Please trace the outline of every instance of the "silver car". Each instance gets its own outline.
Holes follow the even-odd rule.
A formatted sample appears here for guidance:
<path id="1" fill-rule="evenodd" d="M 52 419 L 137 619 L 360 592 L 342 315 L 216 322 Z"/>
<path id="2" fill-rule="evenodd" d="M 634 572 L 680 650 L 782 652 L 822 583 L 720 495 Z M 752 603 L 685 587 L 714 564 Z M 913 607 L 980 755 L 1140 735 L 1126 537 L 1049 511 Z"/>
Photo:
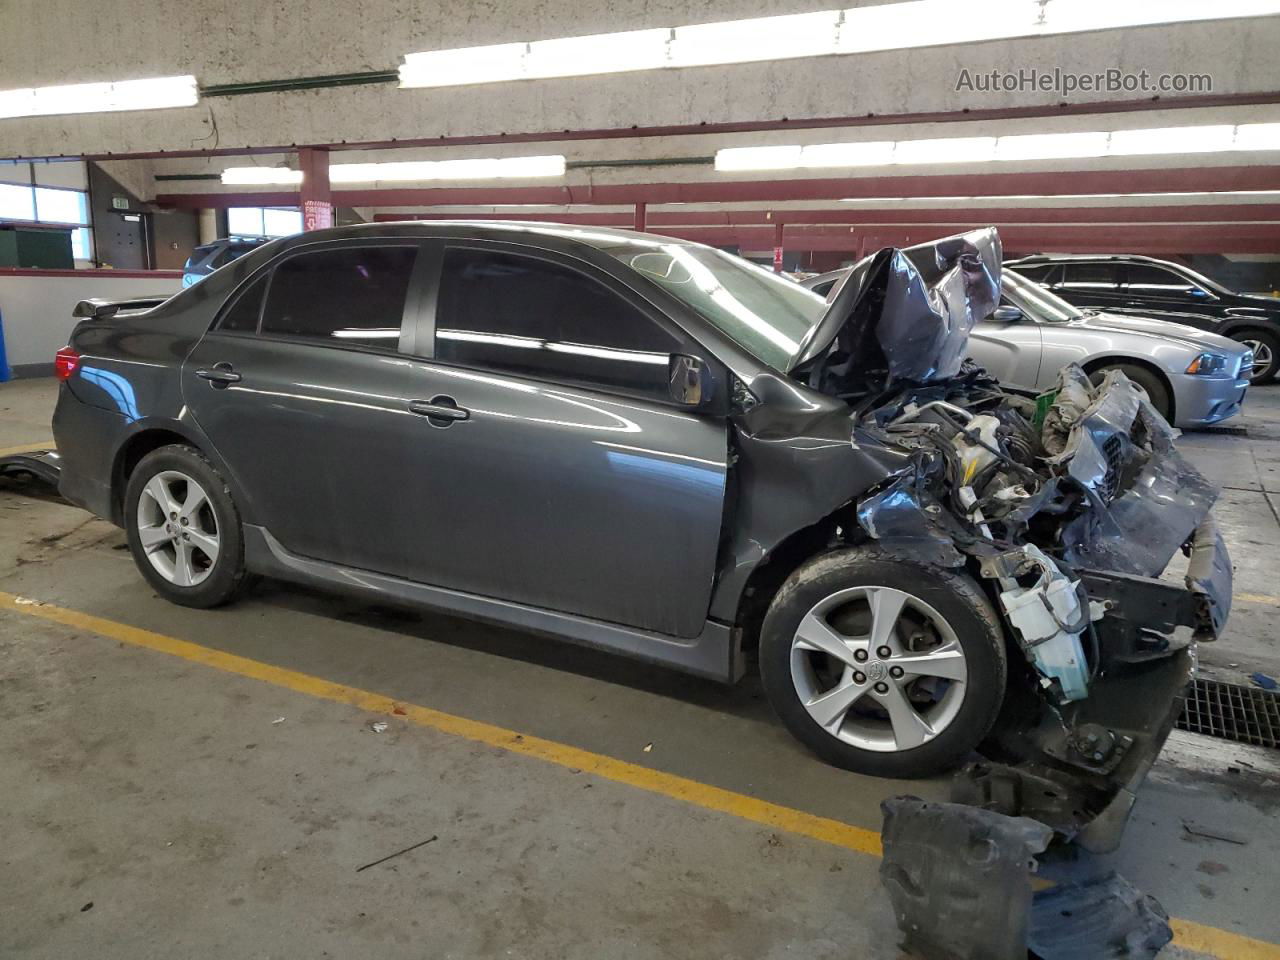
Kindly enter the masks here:
<path id="1" fill-rule="evenodd" d="M 1153 405 L 1176 427 L 1193 428 L 1219 423 L 1241 412 L 1254 359 L 1248 347 L 1224 337 L 1168 321 L 1127 316 L 1121 318 L 1078 308 L 1007 268 L 1002 275 L 1002 305 L 971 331 L 968 354 L 1002 382 L 1038 391 L 1052 387 L 1062 366 L 1073 362 L 1080 365 L 1098 382 L 1107 370 L 1120 369 L 1146 393 Z M 803 280 L 804 286 L 824 296 L 830 293 L 848 268 Z"/>

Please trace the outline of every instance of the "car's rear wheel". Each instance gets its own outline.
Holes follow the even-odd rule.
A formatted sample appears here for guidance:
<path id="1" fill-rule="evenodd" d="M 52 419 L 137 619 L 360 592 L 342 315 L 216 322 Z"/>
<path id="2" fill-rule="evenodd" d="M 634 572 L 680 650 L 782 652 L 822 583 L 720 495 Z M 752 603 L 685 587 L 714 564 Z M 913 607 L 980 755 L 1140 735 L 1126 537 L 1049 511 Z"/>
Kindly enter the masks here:
<path id="1" fill-rule="evenodd" d="M 1141 390 L 1158 413 L 1166 420 L 1172 423 L 1174 414 L 1171 391 L 1160 376 L 1148 368 L 1134 364 L 1119 363 L 1106 365 L 1091 372 L 1090 378 L 1095 385 L 1101 383 L 1109 370 L 1119 370 Z"/>
<path id="2" fill-rule="evenodd" d="M 1264 330 L 1248 330 L 1236 334 L 1232 337 L 1251 349 L 1254 355 L 1254 365 L 1250 375 L 1251 384 L 1265 383 L 1274 380 L 1280 371 L 1280 337 Z"/>
<path id="3" fill-rule="evenodd" d="M 143 457 L 130 477 L 125 497 L 124 512 L 130 550 L 143 577 L 166 599 L 182 605 L 205 608 L 221 605 L 233 599 L 246 585 L 241 521 L 226 484 L 211 463 L 195 447 L 175 445 L 160 448 Z"/>
<path id="4" fill-rule="evenodd" d="M 938 774 L 962 762 L 989 732 L 1003 702 L 1006 674 L 1005 648 L 1001 622 L 976 584 L 964 574 L 886 556 L 868 547 L 828 553 L 801 566 L 782 586 L 767 613 L 761 634 L 760 669 L 767 698 L 790 731 L 824 760 L 847 769 L 878 776 L 920 777 Z"/>

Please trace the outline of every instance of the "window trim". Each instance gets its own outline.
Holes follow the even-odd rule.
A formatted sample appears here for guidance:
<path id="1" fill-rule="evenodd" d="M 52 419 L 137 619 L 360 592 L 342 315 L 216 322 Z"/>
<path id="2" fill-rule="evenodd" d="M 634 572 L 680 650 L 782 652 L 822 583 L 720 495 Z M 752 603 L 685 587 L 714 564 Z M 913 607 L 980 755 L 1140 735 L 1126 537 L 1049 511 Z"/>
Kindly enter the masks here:
<path id="1" fill-rule="evenodd" d="M 1135 267 L 1139 268 L 1157 270 L 1182 282 L 1190 289 L 1199 290 L 1207 299 L 1218 299 L 1216 294 L 1199 283 L 1170 266 L 1158 263 L 1138 262 L 1129 262 L 1124 265 L 1123 279 L 1121 291 L 1127 295 L 1131 293 L 1130 286 L 1130 273 Z M 1141 291 L 1132 295 L 1139 296 L 1164 297 L 1172 299 L 1183 299 L 1180 294 L 1172 291 L 1164 292 Z"/>
<path id="2" fill-rule="evenodd" d="M 595 392 L 607 396 L 652 403 L 690 412 L 687 408 L 667 398 L 654 396 L 642 391 L 583 381 L 559 379 L 459 363 L 437 358 L 435 335 L 445 256 L 450 249 L 468 249 L 540 260 L 565 268 L 602 287 L 625 302 L 669 334 L 683 353 L 695 355 L 711 366 L 716 383 L 724 390 L 729 390 L 729 370 L 714 352 L 694 338 L 670 317 L 616 278 L 592 264 L 573 255 L 537 246 L 478 238 L 439 237 L 432 240 L 440 252 L 429 300 L 429 335 L 427 356 L 420 352 L 417 358 L 439 366 L 524 382 Z"/>
<path id="3" fill-rule="evenodd" d="M 1058 285 L 1063 289 L 1081 291 L 1092 291 L 1102 295 L 1111 294 L 1119 294 L 1123 292 L 1124 282 L 1123 277 L 1127 277 L 1127 270 L 1125 265 L 1112 261 L 1100 260 L 1091 261 L 1085 260 L 1071 260 L 1063 263 L 1062 279 Z M 1113 286 L 1107 287 L 1095 284 L 1087 287 L 1071 284 L 1094 283 L 1090 281 L 1071 281 L 1070 276 L 1072 269 L 1083 267 L 1113 267 Z"/>
<path id="4" fill-rule="evenodd" d="M 302 344 L 321 347 L 396 356 L 406 355 L 400 347 L 406 342 L 406 330 L 412 327 L 418 337 L 421 331 L 421 295 L 416 286 L 422 283 L 425 276 L 420 269 L 428 244 L 421 238 L 388 237 L 328 240 L 300 244 L 283 251 L 239 281 L 218 309 L 206 334 L 238 338 Z M 263 332 L 263 320 L 277 268 L 287 261 L 303 255 L 369 247 L 415 247 L 417 252 L 410 275 L 400 322 L 400 336 L 394 348 L 347 342 L 331 342 L 311 337 Z M 219 325 L 243 295 L 265 274 L 266 282 L 256 328 L 253 332 L 225 330 Z"/>

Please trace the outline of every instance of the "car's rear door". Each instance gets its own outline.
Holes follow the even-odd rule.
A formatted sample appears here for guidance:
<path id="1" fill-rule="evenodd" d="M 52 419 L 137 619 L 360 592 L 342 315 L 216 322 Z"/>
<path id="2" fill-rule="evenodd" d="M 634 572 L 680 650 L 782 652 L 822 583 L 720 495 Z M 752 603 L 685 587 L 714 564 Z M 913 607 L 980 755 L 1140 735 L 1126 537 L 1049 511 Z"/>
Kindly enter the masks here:
<path id="1" fill-rule="evenodd" d="M 668 364 L 671 353 L 707 353 L 628 287 L 581 260 L 521 245 L 449 242 L 443 245 L 440 285 L 433 289 L 434 356 L 413 365 L 414 391 L 423 402 L 460 411 L 451 419 L 423 415 L 414 425 L 432 467 L 414 478 L 413 495 L 432 509 L 419 518 L 422 548 L 407 573 L 418 581 L 687 638 L 697 635 L 705 621 L 716 564 L 724 504 L 728 437 L 725 419 L 680 408 L 669 401 Z"/>
<path id="2" fill-rule="evenodd" d="M 417 241 L 330 242 L 296 249 L 241 287 L 182 366 L 184 401 L 236 481 L 246 519 L 265 527 L 287 549 L 300 555 L 367 569 L 395 572 L 412 563 L 408 555 L 428 548 L 416 526 L 424 509 L 416 477 L 441 465 L 428 459 L 421 440 L 426 424 L 409 410 L 413 399 L 410 353 L 417 330 L 418 278 L 428 266 Z"/>

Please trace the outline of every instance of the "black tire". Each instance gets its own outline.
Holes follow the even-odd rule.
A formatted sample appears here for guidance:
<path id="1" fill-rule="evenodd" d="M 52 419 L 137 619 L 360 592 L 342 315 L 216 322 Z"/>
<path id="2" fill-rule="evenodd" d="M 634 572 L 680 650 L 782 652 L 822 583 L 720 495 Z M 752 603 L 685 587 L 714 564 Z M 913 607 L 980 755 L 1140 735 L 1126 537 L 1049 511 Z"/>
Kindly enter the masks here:
<path id="1" fill-rule="evenodd" d="M 1256 329 L 1233 332 L 1231 338 L 1242 343 L 1247 342 L 1264 346 L 1269 353 L 1270 359 L 1261 366 L 1256 365 L 1250 375 L 1251 384 L 1268 383 L 1275 380 L 1280 371 L 1280 337 L 1269 331 Z"/>
<path id="2" fill-rule="evenodd" d="M 210 608 L 229 603 L 249 584 L 244 562 L 243 531 L 239 514 L 225 481 L 206 457 L 196 448 L 186 445 L 172 445 L 157 449 L 143 457 L 130 476 L 124 500 L 124 520 L 130 551 L 141 574 L 162 597 L 176 604 L 199 608 Z M 142 535 L 139 529 L 139 501 L 147 484 L 164 472 L 176 472 L 191 478 L 205 491 L 209 510 L 215 519 L 219 545 L 216 559 L 210 564 L 205 554 L 200 581 L 190 586 L 181 586 L 167 579 L 153 564 L 142 544 Z"/>
<path id="3" fill-rule="evenodd" d="M 1100 384 L 1110 370 L 1119 370 L 1146 393 L 1150 403 L 1165 420 L 1172 424 L 1175 413 L 1170 390 L 1165 381 L 1157 374 L 1148 368 L 1134 364 L 1116 363 L 1103 366 L 1091 372 L 1090 378 L 1093 383 Z"/>
<path id="4" fill-rule="evenodd" d="M 763 623 L 760 644 L 760 671 L 765 692 L 776 713 L 791 733 L 827 763 L 860 773 L 891 778 L 917 778 L 937 775 L 962 763 L 990 731 L 1004 700 L 1007 670 L 1005 641 L 1001 621 L 976 583 L 967 574 L 888 556 L 869 546 L 829 552 L 805 563 L 788 578 L 776 594 Z M 948 624 L 964 652 L 967 674 L 961 707 L 947 726 L 932 739 L 914 748 L 882 752 L 853 745 L 829 732 L 808 713 L 791 675 L 792 641 L 804 617 L 822 600 L 845 588 L 860 586 L 887 587 L 909 593 L 934 609 Z"/>

